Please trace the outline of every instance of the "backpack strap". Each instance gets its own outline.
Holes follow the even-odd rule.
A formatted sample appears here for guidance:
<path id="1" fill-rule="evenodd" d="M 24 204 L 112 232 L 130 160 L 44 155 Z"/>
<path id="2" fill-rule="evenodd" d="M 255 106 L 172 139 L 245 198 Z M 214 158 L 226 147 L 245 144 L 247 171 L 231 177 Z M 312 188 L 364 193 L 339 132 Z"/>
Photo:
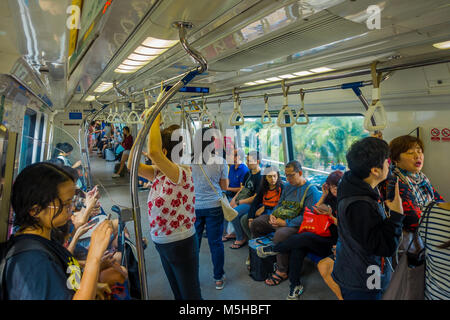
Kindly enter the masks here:
<path id="1" fill-rule="evenodd" d="M 52 251 L 38 240 L 30 239 L 23 239 L 16 241 L 11 241 L 11 240 L 6 243 L 1 244 L 5 248 L 6 254 L 1 258 L 0 267 L 0 300 L 4 300 L 5 296 L 4 276 L 4 272 L 6 268 L 6 264 L 9 259 L 23 252 L 35 250 L 44 252 L 51 257 L 59 264 L 64 268 L 65 268 L 64 264 L 58 256 Z"/>

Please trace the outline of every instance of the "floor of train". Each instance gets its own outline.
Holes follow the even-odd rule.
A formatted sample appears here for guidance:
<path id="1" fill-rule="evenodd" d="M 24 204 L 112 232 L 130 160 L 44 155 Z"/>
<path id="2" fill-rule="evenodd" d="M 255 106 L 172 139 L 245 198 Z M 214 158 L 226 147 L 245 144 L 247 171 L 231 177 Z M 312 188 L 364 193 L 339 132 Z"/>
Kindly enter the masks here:
<path id="1" fill-rule="evenodd" d="M 213 268 L 207 240 L 203 237 L 200 253 L 200 279 L 203 300 L 285 300 L 289 292 L 289 280 L 285 281 L 277 286 L 269 287 L 263 282 L 256 282 L 249 276 L 245 263 L 248 253 L 248 246 L 236 250 L 230 249 L 231 241 L 225 243 L 225 264 L 226 282 L 223 290 L 216 290 L 212 273 Z M 131 208 L 131 200 L 129 188 L 129 174 L 122 178 L 111 178 L 115 162 L 107 162 L 96 155 L 91 155 L 91 165 L 94 184 L 101 184 L 101 201 L 105 211 L 110 212 L 115 215 L 110 209 L 112 205 L 117 204 Z M 146 199 L 149 191 L 139 191 L 139 197 L 141 212 L 142 228 L 143 236 L 149 238 L 149 244 L 145 251 L 145 259 L 150 300 L 170 300 L 174 298 L 161 264 L 159 256 L 150 238 Z M 302 279 L 305 290 L 300 299 L 309 300 L 336 300 L 335 296 L 322 279 L 315 266 L 310 260 L 306 259 L 302 274 Z M 127 227 L 130 232 L 133 242 L 135 241 L 133 222 L 128 222 Z"/>

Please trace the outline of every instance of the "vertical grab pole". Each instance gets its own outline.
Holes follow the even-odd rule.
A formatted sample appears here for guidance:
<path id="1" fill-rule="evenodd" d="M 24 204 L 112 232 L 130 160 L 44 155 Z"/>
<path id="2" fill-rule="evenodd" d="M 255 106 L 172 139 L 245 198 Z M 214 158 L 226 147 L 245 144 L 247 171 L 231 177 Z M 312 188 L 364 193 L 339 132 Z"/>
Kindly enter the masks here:
<path id="1" fill-rule="evenodd" d="M 200 66 L 189 72 L 168 91 L 164 95 L 154 106 L 145 120 L 143 127 L 135 142 L 135 147 L 132 154 L 130 173 L 131 177 L 130 188 L 132 200 L 134 225 L 136 238 L 136 246 L 138 258 L 139 276 L 141 295 L 144 300 L 148 300 L 149 298 L 145 268 L 145 262 L 144 253 L 142 245 L 142 237 L 141 218 L 137 188 L 138 182 L 138 168 L 145 139 L 153 123 L 157 116 L 162 110 L 169 100 L 183 87 L 192 80 L 195 76 L 204 72 L 207 68 L 207 64 L 205 58 L 200 55 L 197 51 L 191 49 L 185 38 L 185 28 L 190 28 L 193 24 L 182 22 L 177 22 L 172 24 L 179 29 L 179 33 L 180 41 L 183 47 L 194 59 L 200 63 Z"/>

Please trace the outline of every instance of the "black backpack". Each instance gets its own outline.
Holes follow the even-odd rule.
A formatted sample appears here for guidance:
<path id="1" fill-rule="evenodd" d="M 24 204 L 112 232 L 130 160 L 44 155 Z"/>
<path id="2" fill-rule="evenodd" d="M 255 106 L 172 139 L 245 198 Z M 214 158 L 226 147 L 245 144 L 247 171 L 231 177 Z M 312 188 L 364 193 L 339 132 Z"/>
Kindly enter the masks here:
<path id="1" fill-rule="evenodd" d="M 60 262 L 63 267 L 61 259 L 56 256 L 57 255 L 42 243 L 40 241 L 28 238 L 24 238 L 17 241 L 11 240 L 6 242 L 0 243 L 0 300 L 5 300 L 6 295 L 4 285 L 4 271 L 6 268 L 6 264 L 7 260 L 16 255 L 27 251 L 36 250 L 44 251 L 56 261 Z"/>

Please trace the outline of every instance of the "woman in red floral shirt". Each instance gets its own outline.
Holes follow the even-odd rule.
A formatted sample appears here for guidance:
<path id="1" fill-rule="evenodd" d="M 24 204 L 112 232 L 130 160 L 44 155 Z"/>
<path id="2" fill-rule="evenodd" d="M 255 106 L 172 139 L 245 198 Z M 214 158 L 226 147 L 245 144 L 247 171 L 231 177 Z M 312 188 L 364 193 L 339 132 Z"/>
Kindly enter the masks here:
<path id="1" fill-rule="evenodd" d="M 195 199 L 194 186 L 190 167 L 177 164 L 172 152 L 181 141 L 172 141 L 172 136 L 180 126 L 174 125 L 160 131 L 161 116 L 159 114 L 151 127 L 148 139 L 148 155 L 154 165 L 139 164 L 138 175 L 153 182 L 148 198 L 149 218 L 152 239 L 159 254 L 165 272 L 176 300 L 197 300 L 202 299 L 199 281 L 199 251 L 198 240 L 195 234 Z M 128 160 L 128 167 L 131 167 L 131 160 Z"/>

